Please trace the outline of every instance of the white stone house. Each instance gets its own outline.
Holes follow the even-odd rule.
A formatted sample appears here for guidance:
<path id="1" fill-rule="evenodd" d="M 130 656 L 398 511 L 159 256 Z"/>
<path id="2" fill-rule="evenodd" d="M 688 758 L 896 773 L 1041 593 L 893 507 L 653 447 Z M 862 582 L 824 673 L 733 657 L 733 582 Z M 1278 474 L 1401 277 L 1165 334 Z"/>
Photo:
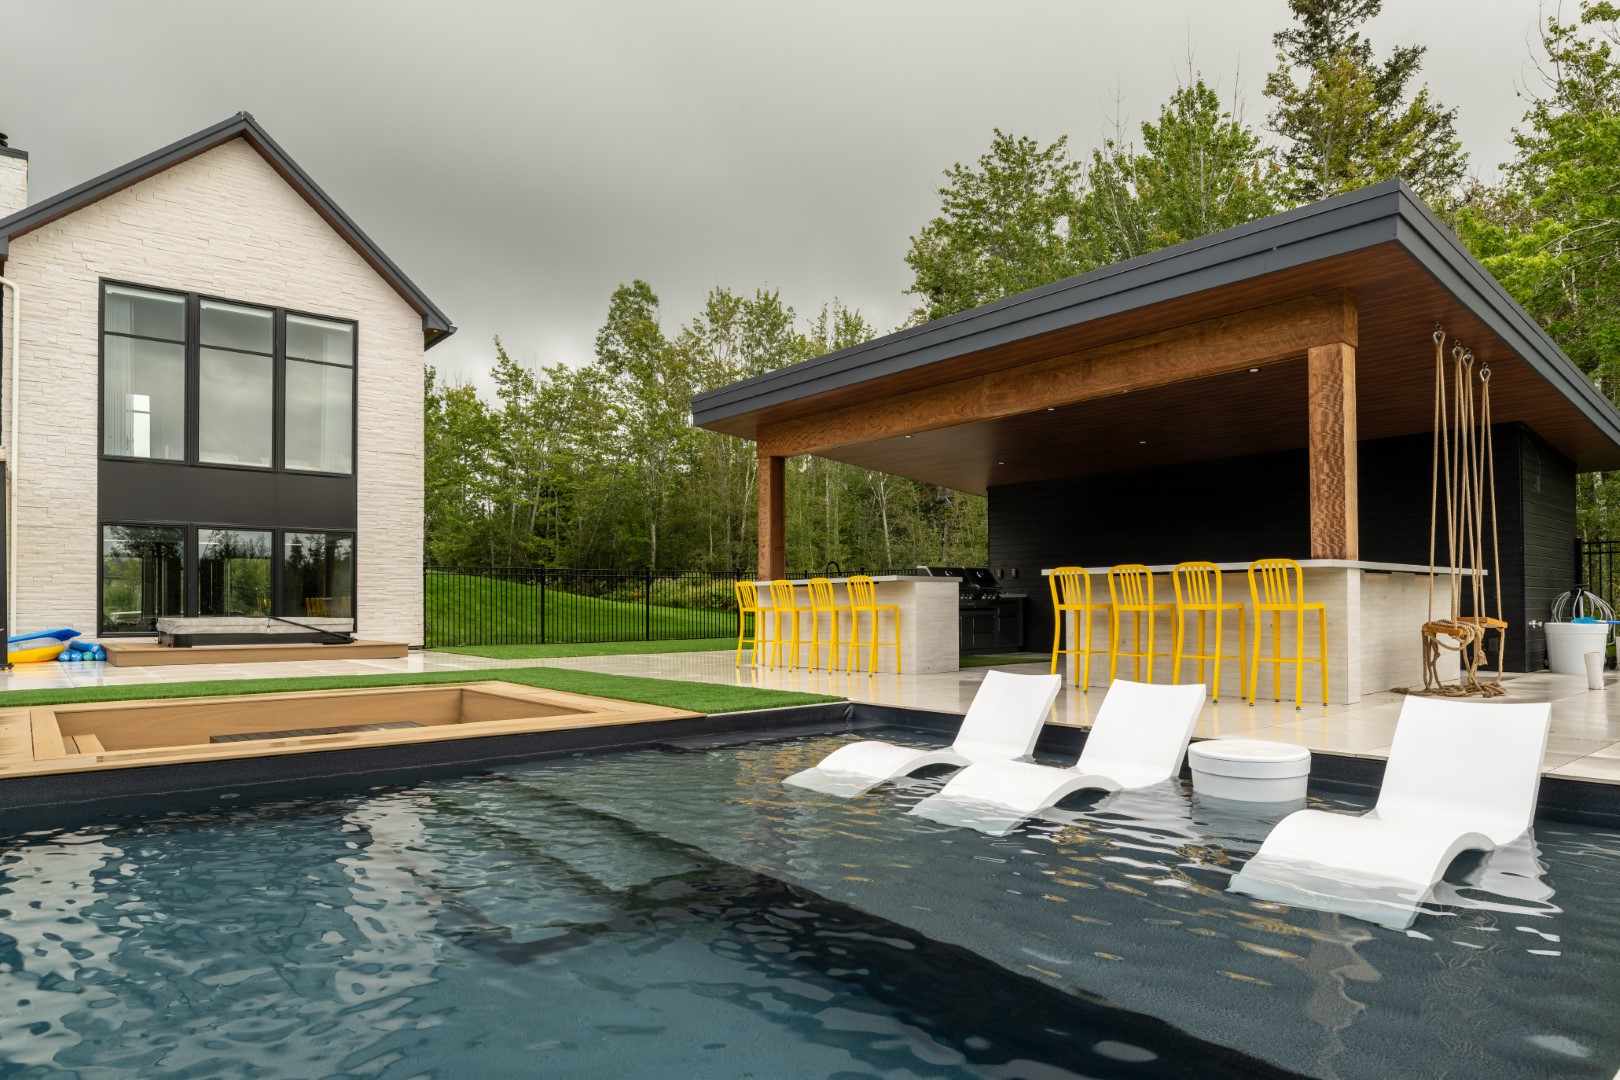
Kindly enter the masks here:
<path id="1" fill-rule="evenodd" d="M 150 634 L 162 615 L 352 616 L 362 638 L 422 643 L 424 350 L 455 331 L 445 316 L 270 137 L 249 114 L 241 114 L 49 199 L 27 204 L 27 154 L 0 146 L 0 277 L 9 282 L 0 316 L 0 426 L 11 482 L 8 529 L 10 634 L 67 626 L 98 637 Z"/>

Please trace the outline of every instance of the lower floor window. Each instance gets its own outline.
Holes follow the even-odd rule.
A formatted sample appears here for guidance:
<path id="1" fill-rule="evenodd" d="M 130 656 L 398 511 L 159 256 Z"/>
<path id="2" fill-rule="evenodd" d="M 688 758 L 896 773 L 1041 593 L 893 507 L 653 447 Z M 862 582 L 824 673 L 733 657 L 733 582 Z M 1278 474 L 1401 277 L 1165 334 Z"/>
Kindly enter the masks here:
<path id="1" fill-rule="evenodd" d="M 102 552 L 102 633 L 154 632 L 157 618 L 176 616 L 183 613 L 185 576 L 185 529 L 180 527 L 106 526 L 103 531 Z"/>
<path id="2" fill-rule="evenodd" d="M 198 614 L 206 616 L 221 615 L 269 616 L 272 612 L 272 574 L 271 547 L 273 534 L 268 531 L 197 529 L 199 595 Z"/>
<path id="3" fill-rule="evenodd" d="M 198 525 L 105 524 L 102 528 L 101 600 L 100 634 L 153 634 L 159 618 L 193 615 L 303 618 L 310 617 L 354 617 L 354 535 L 321 531 L 233 528 Z"/>
<path id="4" fill-rule="evenodd" d="M 352 537 L 326 533 L 287 532 L 283 536 L 283 615 L 341 618 L 351 618 L 354 574 Z"/>

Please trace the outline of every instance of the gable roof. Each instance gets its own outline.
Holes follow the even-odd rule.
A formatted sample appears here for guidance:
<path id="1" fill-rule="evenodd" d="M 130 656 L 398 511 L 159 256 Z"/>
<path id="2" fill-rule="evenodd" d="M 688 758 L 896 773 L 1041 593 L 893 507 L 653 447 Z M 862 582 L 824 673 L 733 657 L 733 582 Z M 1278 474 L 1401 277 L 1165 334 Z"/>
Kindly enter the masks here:
<path id="1" fill-rule="evenodd" d="M 425 348 L 433 346 L 456 331 L 448 318 L 272 138 L 248 112 L 240 112 L 230 118 L 33 205 L 0 220 L 0 266 L 5 260 L 10 238 L 26 234 L 171 167 L 236 138 L 242 138 L 264 158 L 288 184 L 392 286 L 421 315 Z"/>

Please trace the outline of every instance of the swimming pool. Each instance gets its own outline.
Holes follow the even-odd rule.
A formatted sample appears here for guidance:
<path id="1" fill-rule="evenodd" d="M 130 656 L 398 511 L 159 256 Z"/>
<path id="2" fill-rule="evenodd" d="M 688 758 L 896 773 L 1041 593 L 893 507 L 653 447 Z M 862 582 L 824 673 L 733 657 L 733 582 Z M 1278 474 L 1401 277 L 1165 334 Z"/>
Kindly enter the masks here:
<path id="1" fill-rule="evenodd" d="M 1202 805 L 1179 787 L 1099 800 L 997 840 L 902 813 L 938 785 L 927 780 L 847 802 L 779 784 L 844 740 L 822 735 L 748 745 L 650 749 L 563 758 L 340 797 L 319 795 L 122 819 L 0 841 L 0 1076 L 507 1076 L 1336 1076 L 1612 1077 L 1620 1062 L 1620 834 L 1539 821 L 1528 861 L 1479 868 L 1404 932 L 1226 893 L 1225 883 L 1263 838 L 1267 821 Z M 1317 804 L 1359 809 L 1366 802 L 1334 795 Z"/>

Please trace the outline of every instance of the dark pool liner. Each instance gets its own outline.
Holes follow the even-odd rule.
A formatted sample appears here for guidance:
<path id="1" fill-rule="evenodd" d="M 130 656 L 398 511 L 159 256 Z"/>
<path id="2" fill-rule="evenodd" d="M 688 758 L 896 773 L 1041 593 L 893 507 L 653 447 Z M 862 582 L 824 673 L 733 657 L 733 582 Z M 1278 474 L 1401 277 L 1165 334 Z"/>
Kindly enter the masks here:
<path id="1" fill-rule="evenodd" d="M 706 747 L 817 734 L 866 732 L 886 728 L 902 728 L 952 737 L 961 723 L 962 715 L 849 702 L 836 702 L 675 720 L 262 757 L 0 779 L 0 830 L 12 832 L 33 828 L 56 828 L 108 814 L 173 811 L 213 801 L 227 794 L 253 799 L 316 790 L 342 792 L 464 773 L 521 760 L 648 747 L 698 750 Z M 1537 816 L 1620 829 L 1620 786 L 1543 776 Z M 1311 785 L 1376 795 L 1386 766 L 1379 760 L 1314 753 Z M 1037 744 L 1037 751 L 1073 760 L 1085 743 L 1085 729 L 1048 724 Z"/>

